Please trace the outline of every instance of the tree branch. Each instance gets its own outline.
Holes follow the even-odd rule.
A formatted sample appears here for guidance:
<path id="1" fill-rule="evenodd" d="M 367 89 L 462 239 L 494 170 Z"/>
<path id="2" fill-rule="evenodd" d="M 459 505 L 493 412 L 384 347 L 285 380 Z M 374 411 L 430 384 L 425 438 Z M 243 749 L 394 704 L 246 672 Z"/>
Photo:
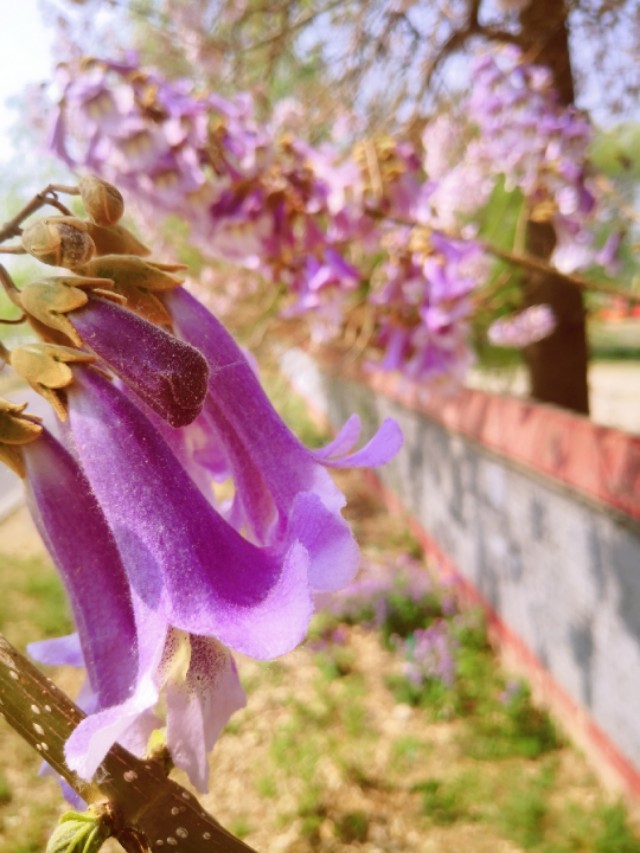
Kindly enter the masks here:
<path id="1" fill-rule="evenodd" d="M 111 749 L 90 782 L 81 779 L 67 767 L 64 756 L 64 744 L 85 715 L 70 699 L 0 635 L 0 711 L 7 721 L 88 804 L 109 802 L 114 818 L 114 835 L 128 853 L 145 853 L 160 846 L 158 840 L 170 850 L 177 846 L 184 853 L 246 853 L 252 849 L 229 833 L 211 816 L 206 814 L 193 795 L 166 776 L 162 762 L 155 760 L 139 760 L 117 744 Z"/>
<path id="2" fill-rule="evenodd" d="M 48 186 L 38 194 L 10 220 L 0 228 L 0 243 L 12 238 L 20 236 L 22 232 L 21 225 L 24 220 L 41 208 L 47 205 L 51 205 L 57 209 L 64 215 L 72 215 L 70 210 L 59 201 L 56 194 L 59 190 L 71 194 L 77 194 L 77 189 L 73 187 L 64 187 L 52 184 Z"/>
<path id="3" fill-rule="evenodd" d="M 434 75 L 447 58 L 463 48 L 469 39 L 475 36 L 480 36 L 490 41 L 495 41 L 523 46 L 523 40 L 521 36 L 515 33 L 495 27 L 485 26 L 479 23 L 479 15 L 481 0 L 471 0 L 468 14 L 463 26 L 453 30 L 445 41 L 437 51 L 434 57 L 426 67 L 423 81 L 419 95 L 419 101 L 423 100 L 432 83 Z"/>
<path id="4" fill-rule="evenodd" d="M 519 253 L 499 247 L 485 240 L 477 238 L 467 238 L 436 228 L 432 228 L 433 233 L 439 234 L 448 239 L 474 243 L 486 253 L 503 260 L 515 266 L 558 278 L 573 284 L 583 290 L 596 292 L 622 299 L 629 303 L 640 303 L 640 293 L 636 293 L 605 282 L 590 279 L 575 274 L 563 272 L 548 262 L 528 254 Z M 416 227 L 417 223 L 397 217 L 389 216 L 382 211 L 372 208 L 366 208 L 366 213 L 376 219 L 385 220 L 409 228 Z"/>

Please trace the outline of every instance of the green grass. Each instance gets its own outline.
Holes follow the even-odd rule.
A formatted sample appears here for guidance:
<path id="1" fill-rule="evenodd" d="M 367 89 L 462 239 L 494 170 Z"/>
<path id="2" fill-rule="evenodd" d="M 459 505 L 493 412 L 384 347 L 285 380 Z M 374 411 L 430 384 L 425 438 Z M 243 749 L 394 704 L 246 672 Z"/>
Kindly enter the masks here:
<path id="1" fill-rule="evenodd" d="M 599 825 L 594 843 L 594 853 L 640 853 L 640 840 L 631 831 L 629 827 L 625 808 L 621 803 L 601 807 L 597 813 Z"/>
<path id="2" fill-rule="evenodd" d="M 449 773 L 424 776 L 413 783 L 410 790 L 418 799 L 422 814 L 431 826 L 453 828 L 457 825 L 483 824 L 525 850 L 540 853 L 640 853 L 640 842 L 630 827 L 625 807 L 600 799 L 595 809 L 573 801 L 565 802 L 559 773 L 561 753 L 568 748 L 547 714 L 533 703 L 527 684 L 507 678 L 497 663 L 488 642 L 482 618 L 471 613 L 454 619 L 457 673 L 451 686 L 434 677 L 417 686 L 398 671 L 384 679 L 396 701 L 417 708 L 431 726 L 441 721 L 456 726 L 452 741 L 458 749 L 459 760 Z M 393 653 L 398 638 L 442 618 L 443 610 L 436 591 L 423 602 L 404 599 L 400 587 L 389 591 L 389 612 L 379 631 L 379 642 Z M 433 746 L 412 734 L 397 738 L 392 745 L 390 765 L 397 773 L 410 775 L 429 759 Z M 331 671 L 328 661 L 332 654 L 343 660 L 349 649 L 337 644 L 316 655 L 325 678 Z M 321 618 L 321 636 L 333 637 L 339 617 Z M 348 624 L 371 618 L 364 600 L 362 613 L 349 611 Z M 355 715 L 355 725 L 346 727 L 353 739 L 366 724 Z M 350 680 L 339 667 L 333 674 L 340 686 Z"/>
<path id="3" fill-rule="evenodd" d="M 464 799 L 458 786 L 447 783 L 439 779 L 432 778 L 414 785 L 413 790 L 421 795 L 423 812 L 435 825 L 450 825 L 462 820 L 469 820 L 469 816 Z"/>
<path id="4" fill-rule="evenodd" d="M 366 842 L 368 836 L 370 821 L 370 817 L 366 813 L 359 811 L 353 811 L 341 816 L 336 823 L 336 833 L 338 838 L 344 843 Z"/>
<path id="5" fill-rule="evenodd" d="M 523 775 L 515 774 L 509 778 L 509 787 L 496 820 L 497 825 L 506 836 L 527 850 L 537 849 L 544 843 L 547 831 L 551 824 L 549 795 L 555 779 L 555 766 L 551 763 L 547 763 L 535 768 L 534 773 Z"/>
<path id="6" fill-rule="evenodd" d="M 616 360 L 627 361 L 640 359 L 640 318 L 630 318 L 615 322 L 602 322 L 595 320 L 591 321 L 588 328 L 588 334 L 592 357 L 601 360 Z"/>
<path id="7" fill-rule="evenodd" d="M 6 632 L 13 643 L 22 648 L 30 641 L 48 638 L 68 633 L 73 630 L 73 625 L 61 582 L 55 570 L 48 559 L 34 558 L 22 559 L 0 553 L 0 577 L 3 593 L 0 597 L 0 629 Z"/>
<path id="8" fill-rule="evenodd" d="M 240 816 L 233 821 L 227 828 L 231 833 L 239 838 L 244 838 L 250 834 L 252 830 L 252 825 L 249 817 L 244 817 Z"/>

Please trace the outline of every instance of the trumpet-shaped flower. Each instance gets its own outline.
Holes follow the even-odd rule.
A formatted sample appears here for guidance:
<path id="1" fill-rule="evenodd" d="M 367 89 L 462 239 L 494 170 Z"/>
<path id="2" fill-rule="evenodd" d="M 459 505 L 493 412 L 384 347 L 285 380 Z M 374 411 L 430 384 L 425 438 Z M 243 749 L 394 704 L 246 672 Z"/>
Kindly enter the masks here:
<path id="1" fill-rule="evenodd" d="M 206 361 L 196 349 L 123 307 L 112 302 L 92 296 L 87 305 L 66 315 L 69 321 L 85 343 L 154 411 L 174 427 L 184 426 L 194 420 L 200 412 L 207 388 L 208 369 Z"/>
<path id="2" fill-rule="evenodd" d="M 153 712 L 162 691 L 166 693 L 167 745 L 175 765 L 185 771 L 200 790 L 206 790 L 208 778 L 207 756 L 230 715 L 246 702 L 230 652 L 214 639 L 187 635 L 171 627 L 162 614 L 149 607 L 130 586 L 121 557 L 106 520 L 76 460 L 46 429 L 38 440 L 23 447 L 28 503 L 34 520 L 59 569 L 70 601 L 78 633 L 30 645 L 29 652 L 42 663 L 85 667 L 88 680 L 77 701 L 88 716 L 79 724 L 64 749 L 69 767 L 89 779 L 116 740 L 140 756 L 144 754 L 151 731 L 162 724 Z"/>
<path id="3" fill-rule="evenodd" d="M 71 606 L 92 692 L 100 705 L 104 707 L 122 702 L 134 689 L 138 667 L 138 649 L 135 619 L 127 578 L 115 542 L 102 512 L 96 502 L 88 482 L 74 458 L 46 429 L 39 438 L 22 449 L 25 466 L 27 499 L 34 521 L 60 572 Z"/>
<path id="4" fill-rule="evenodd" d="M 161 613 L 169 625 L 188 633 L 213 638 L 231 648 L 257 658 L 268 659 L 292 650 L 303 638 L 313 608 L 307 579 L 309 558 L 304 542 L 292 537 L 277 547 L 261 548 L 247 541 L 213 509 L 183 469 L 177 458 L 144 414 L 108 380 L 92 369 L 79 369 L 73 384 L 67 389 L 70 431 L 82 465 L 113 532 L 125 564 L 133 591 L 153 613 Z"/>
<path id="5" fill-rule="evenodd" d="M 178 333 L 203 353 L 209 364 L 210 376 L 203 412 L 215 429 L 216 437 L 221 443 L 232 472 L 236 489 L 231 519 L 235 526 L 245 528 L 259 543 L 277 547 L 278 543 L 299 540 L 310 556 L 309 579 L 313 591 L 329 591 L 342 587 L 352 579 L 357 569 L 358 550 L 347 524 L 339 513 L 346 500 L 326 471 L 326 467 L 375 466 L 383 464 L 396 454 L 402 443 L 400 428 L 388 418 L 371 441 L 356 453 L 348 455 L 359 434 L 359 420 L 355 417 L 349 420 L 335 441 L 325 450 L 313 451 L 304 447 L 283 422 L 268 399 L 248 361 L 229 333 L 209 311 L 182 287 L 164 295 Z"/>
<path id="6" fill-rule="evenodd" d="M 139 756 L 144 756 L 151 732 L 163 724 L 153 711 L 162 693 L 166 698 L 166 742 L 173 764 L 184 771 L 199 790 L 207 792 L 209 774 L 207 757 L 231 715 L 246 704 L 246 697 L 239 681 L 237 670 L 230 652 L 215 640 L 186 634 L 164 626 L 158 618 L 153 632 L 148 620 L 143 640 L 148 647 L 143 666 L 138 673 L 134 692 L 120 704 L 103 707 L 88 683 L 76 701 L 88 715 L 76 728 L 64 748 L 68 766 L 85 778 L 91 777 L 112 745 L 117 741 Z M 33 658 L 44 664 L 86 666 L 90 681 L 97 674 L 85 661 L 78 635 L 30 644 L 29 651 Z M 109 672 L 123 665 L 115 649 L 107 647 L 110 660 Z"/>

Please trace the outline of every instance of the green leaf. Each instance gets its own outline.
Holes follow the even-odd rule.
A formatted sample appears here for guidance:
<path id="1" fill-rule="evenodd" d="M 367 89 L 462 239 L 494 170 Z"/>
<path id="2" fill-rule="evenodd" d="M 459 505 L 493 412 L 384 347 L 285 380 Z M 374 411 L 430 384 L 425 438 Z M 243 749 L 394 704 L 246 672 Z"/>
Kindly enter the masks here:
<path id="1" fill-rule="evenodd" d="M 85 812 L 79 812 L 71 811 L 64 814 L 50 837 L 46 849 L 46 853 L 98 853 L 103 844 L 111 834 L 111 822 L 105 810 L 89 810 Z"/>

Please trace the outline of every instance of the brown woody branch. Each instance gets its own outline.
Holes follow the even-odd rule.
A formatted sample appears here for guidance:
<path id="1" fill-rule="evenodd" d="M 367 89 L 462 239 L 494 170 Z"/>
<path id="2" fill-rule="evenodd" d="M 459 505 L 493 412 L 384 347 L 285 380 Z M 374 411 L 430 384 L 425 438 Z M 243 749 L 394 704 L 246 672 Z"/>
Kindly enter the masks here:
<path id="1" fill-rule="evenodd" d="M 596 292 L 622 299 L 629 303 L 640 303 L 640 293 L 636 293 L 605 282 L 594 280 L 574 274 L 563 272 L 548 262 L 528 254 L 519 253 L 499 247 L 485 240 L 474 238 L 469 241 L 475 243 L 486 253 L 505 261 L 511 265 L 552 276 L 573 284 L 583 290 Z M 366 213 L 376 219 L 383 219 L 409 228 L 416 227 L 417 223 L 396 217 L 389 216 L 382 211 L 372 208 L 366 208 Z M 435 233 L 439 234 L 448 239 L 463 241 L 467 239 L 458 234 L 454 234 L 440 229 L 431 229 Z"/>
<path id="2" fill-rule="evenodd" d="M 159 847 L 159 840 L 168 850 L 179 849 L 183 853 L 246 853 L 252 849 L 228 832 L 211 816 L 206 813 L 190 793 L 167 777 L 163 762 L 153 759 L 141 761 L 117 744 L 110 750 L 91 781 L 82 780 L 67 767 L 64 755 L 64 744 L 85 715 L 70 699 L 0 635 L 0 712 L 12 728 L 39 753 L 56 772 L 89 804 L 108 804 L 114 823 L 113 835 L 128 853 L 146 853 Z"/>
<path id="3" fill-rule="evenodd" d="M 523 46 L 524 42 L 520 35 L 504 29 L 482 25 L 479 20 L 479 13 L 481 0 L 471 0 L 467 19 L 460 28 L 454 29 L 437 51 L 435 56 L 426 67 L 419 97 L 422 101 L 432 83 L 434 75 L 447 58 L 464 48 L 468 41 L 477 35 L 489 41 L 512 44 Z"/>

